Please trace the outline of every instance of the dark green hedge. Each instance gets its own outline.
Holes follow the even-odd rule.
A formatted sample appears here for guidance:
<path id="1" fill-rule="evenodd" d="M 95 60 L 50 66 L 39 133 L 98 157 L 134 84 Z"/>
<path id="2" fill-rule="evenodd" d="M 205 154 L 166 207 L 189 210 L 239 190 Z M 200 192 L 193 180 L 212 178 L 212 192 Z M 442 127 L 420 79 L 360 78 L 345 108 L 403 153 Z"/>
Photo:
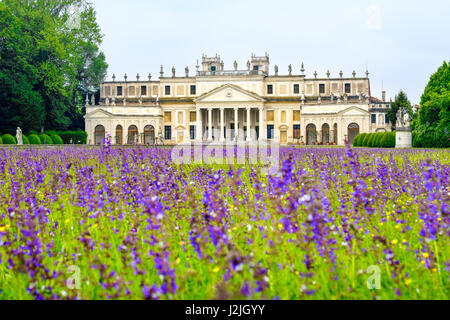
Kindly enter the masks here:
<path id="1" fill-rule="evenodd" d="M 0 144 L 3 144 L 2 137 L 0 135 Z"/>
<path id="2" fill-rule="evenodd" d="M 355 138 L 353 146 L 356 147 L 385 148 L 395 148 L 396 140 L 396 136 L 395 132 L 384 132 L 382 133 L 365 133 L 357 135 Z"/>
<path id="3" fill-rule="evenodd" d="M 27 145 L 31 144 L 29 142 L 29 138 L 28 140 L 27 136 L 23 135 L 22 136 L 23 145 Z"/>
<path id="4" fill-rule="evenodd" d="M 86 144 L 87 142 L 87 132 L 83 131 L 66 131 L 64 132 L 57 132 L 57 133 L 62 139 L 64 144 Z"/>
<path id="5" fill-rule="evenodd" d="M 41 139 L 41 144 L 50 145 L 54 144 L 53 143 L 52 139 L 46 134 L 41 134 L 40 136 L 39 134 L 40 141 Z"/>
<path id="6" fill-rule="evenodd" d="M 10 134 L 4 134 L 2 137 L 3 144 L 13 145 L 16 144 L 15 138 Z"/>
<path id="7" fill-rule="evenodd" d="M 32 145 L 37 145 L 41 144 L 41 141 L 38 135 L 32 134 L 28 136 L 29 143 Z"/>
<path id="8" fill-rule="evenodd" d="M 396 133 L 394 132 L 388 132 L 384 134 L 382 138 L 381 143 L 384 148 L 395 148 L 396 144 Z"/>
<path id="9" fill-rule="evenodd" d="M 52 138 L 53 144 L 57 145 L 64 144 L 62 139 L 59 135 L 55 134 L 51 134 L 53 135 L 50 135 L 51 140 Z"/>

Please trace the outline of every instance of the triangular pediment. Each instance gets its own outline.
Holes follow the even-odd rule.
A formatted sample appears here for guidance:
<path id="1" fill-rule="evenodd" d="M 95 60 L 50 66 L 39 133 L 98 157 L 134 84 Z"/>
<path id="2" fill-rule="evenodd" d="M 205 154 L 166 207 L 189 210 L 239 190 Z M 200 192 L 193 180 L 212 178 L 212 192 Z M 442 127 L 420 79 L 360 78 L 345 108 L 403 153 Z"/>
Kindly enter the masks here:
<path id="1" fill-rule="evenodd" d="M 109 118 L 114 116 L 113 114 L 107 111 L 100 108 L 97 109 L 87 114 L 86 113 L 86 118 Z"/>
<path id="2" fill-rule="evenodd" d="M 246 90 L 236 85 L 230 84 L 225 84 L 206 93 L 198 97 L 198 98 L 193 101 L 197 103 L 208 102 L 263 102 L 266 100 L 255 93 Z"/>
<path id="3" fill-rule="evenodd" d="M 367 111 L 355 106 L 353 106 L 339 112 L 337 113 L 340 115 L 367 115 L 369 114 Z"/>

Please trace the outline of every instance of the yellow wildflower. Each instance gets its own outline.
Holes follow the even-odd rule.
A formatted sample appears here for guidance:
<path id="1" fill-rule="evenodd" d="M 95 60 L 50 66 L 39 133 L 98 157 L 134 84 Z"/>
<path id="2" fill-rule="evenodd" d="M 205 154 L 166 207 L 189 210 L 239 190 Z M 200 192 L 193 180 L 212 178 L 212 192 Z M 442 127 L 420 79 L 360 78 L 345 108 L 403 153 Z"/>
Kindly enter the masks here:
<path id="1" fill-rule="evenodd" d="M 425 253 L 424 251 L 423 256 L 426 260 L 429 256 L 430 255 L 426 252 Z"/>
<path id="2" fill-rule="evenodd" d="M 283 225 L 280 223 L 279 222 L 278 227 L 280 230 L 283 228 Z"/>
<path id="3" fill-rule="evenodd" d="M 220 268 L 219 267 L 215 267 L 213 270 L 214 274 L 215 273 L 219 272 Z"/>
<path id="4" fill-rule="evenodd" d="M 437 272 L 437 270 L 438 269 L 434 268 L 433 267 L 432 272 Z"/>
<path id="5" fill-rule="evenodd" d="M 405 282 L 405 283 L 407 286 L 413 281 L 410 279 L 406 279 Z"/>
<path id="6" fill-rule="evenodd" d="M 176 264 L 179 264 L 180 262 L 180 258 L 177 258 L 176 260 Z"/>
<path id="7" fill-rule="evenodd" d="M 421 264 L 424 265 L 425 263 L 424 259 L 423 261 L 422 259 Z"/>
<path id="8" fill-rule="evenodd" d="M 392 240 L 391 244 L 392 243 L 394 245 L 398 243 L 398 241 L 399 240 L 396 239 Z"/>
<path id="9" fill-rule="evenodd" d="M 180 243 L 180 246 L 182 246 L 186 243 L 184 241 L 180 241 L 179 245 Z"/>

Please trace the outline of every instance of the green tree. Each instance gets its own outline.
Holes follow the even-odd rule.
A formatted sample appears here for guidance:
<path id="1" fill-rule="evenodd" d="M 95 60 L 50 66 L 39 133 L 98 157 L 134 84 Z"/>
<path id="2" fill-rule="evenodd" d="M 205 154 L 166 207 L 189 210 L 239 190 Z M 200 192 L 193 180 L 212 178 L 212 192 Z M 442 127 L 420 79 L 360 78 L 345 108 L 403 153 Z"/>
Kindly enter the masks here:
<path id="1" fill-rule="evenodd" d="M 0 84 L 5 90 L 0 91 L 0 131 L 11 132 L 19 125 L 26 131 L 39 129 L 43 127 L 47 129 L 64 130 L 68 128 L 84 128 L 82 101 L 81 97 L 87 92 L 96 92 L 105 76 L 107 67 L 104 54 L 99 51 L 102 38 L 96 19 L 93 5 L 83 0 L 3 0 L 0 4 Z"/>
<path id="2" fill-rule="evenodd" d="M 443 65 L 438 68 L 437 72 L 432 75 L 427 85 L 421 98 L 421 106 L 418 113 L 418 116 L 414 123 L 414 146 L 419 147 L 450 147 L 450 63 L 444 61 Z"/>
<path id="3" fill-rule="evenodd" d="M 406 93 L 405 92 L 401 90 L 395 98 L 394 102 L 392 102 L 391 107 L 388 109 L 387 114 L 393 130 L 397 129 L 395 128 L 397 120 L 397 113 L 400 108 L 406 108 L 408 111 L 411 117 L 413 116 L 413 112 L 411 104 L 407 97 Z"/>

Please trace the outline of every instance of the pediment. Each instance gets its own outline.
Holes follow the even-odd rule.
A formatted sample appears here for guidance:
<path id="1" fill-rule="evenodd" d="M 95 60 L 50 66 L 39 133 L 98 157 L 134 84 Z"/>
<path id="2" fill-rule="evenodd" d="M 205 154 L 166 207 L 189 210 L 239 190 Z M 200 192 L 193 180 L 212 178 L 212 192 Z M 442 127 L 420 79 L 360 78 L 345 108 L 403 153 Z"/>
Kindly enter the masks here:
<path id="1" fill-rule="evenodd" d="M 348 108 L 344 110 L 343 110 L 338 113 L 340 115 L 346 115 L 344 116 L 351 115 L 356 115 L 354 116 L 361 115 L 367 115 L 369 114 L 367 111 L 355 106 L 353 106 Z"/>
<path id="2" fill-rule="evenodd" d="M 258 95 L 252 92 L 246 90 L 236 85 L 230 84 L 225 84 L 206 93 L 198 97 L 198 98 L 193 101 L 197 103 L 208 102 L 263 102 L 266 100 Z"/>
<path id="3" fill-rule="evenodd" d="M 109 112 L 104 110 L 100 108 L 99 108 L 95 110 L 87 114 L 86 113 L 86 118 L 110 118 L 114 116 L 114 115 Z"/>

